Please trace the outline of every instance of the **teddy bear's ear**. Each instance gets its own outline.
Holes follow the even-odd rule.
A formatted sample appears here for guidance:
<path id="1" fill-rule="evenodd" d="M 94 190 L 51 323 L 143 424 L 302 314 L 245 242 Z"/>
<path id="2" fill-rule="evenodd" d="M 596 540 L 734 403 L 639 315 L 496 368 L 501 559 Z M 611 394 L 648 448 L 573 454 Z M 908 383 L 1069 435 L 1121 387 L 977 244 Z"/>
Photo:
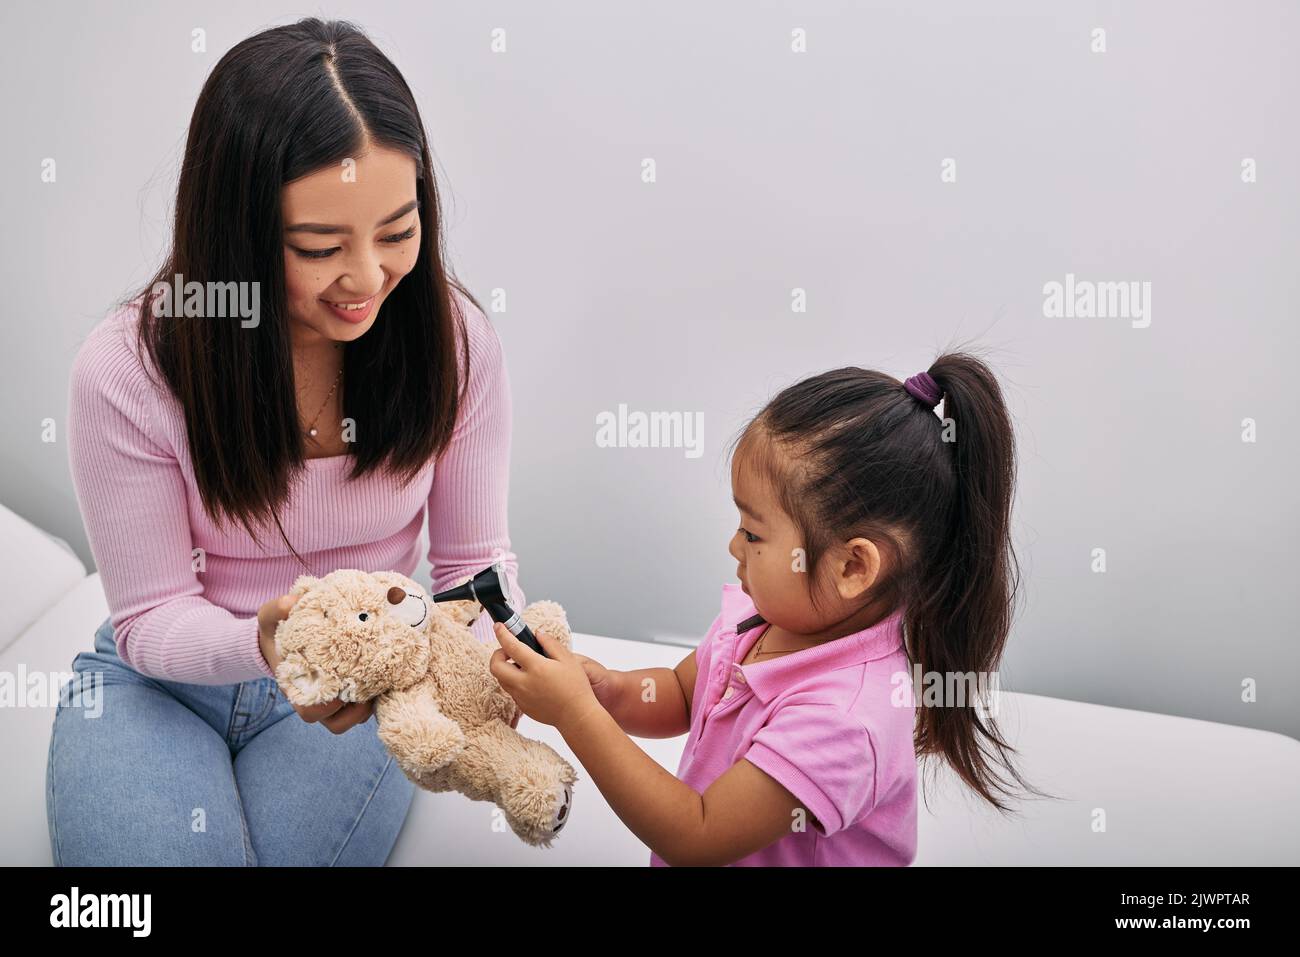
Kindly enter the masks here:
<path id="1" fill-rule="evenodd" d="M 290 592 L 293 596 L 300 597 L 313 588 L 321 584 L 321 579 L 317 578 L 313 576 L 304 574 L 299 576 L 295 582 Z"/>
<path id="2" fill-rule="evenodd" d="M 437 606 L 442 613 L 459 624 L 467 627 L 472 625 L 482 611 L 482 606 L 477 602 L 466 600 L 440 602 Z"/>

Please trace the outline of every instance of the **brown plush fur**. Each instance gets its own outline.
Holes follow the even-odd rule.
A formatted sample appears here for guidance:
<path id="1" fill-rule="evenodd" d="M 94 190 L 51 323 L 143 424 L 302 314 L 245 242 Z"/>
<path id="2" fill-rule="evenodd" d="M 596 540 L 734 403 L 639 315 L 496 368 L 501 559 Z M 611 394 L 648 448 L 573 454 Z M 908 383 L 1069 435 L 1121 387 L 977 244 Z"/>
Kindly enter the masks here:
<path id="1" fill-rule="evenodd" d="M 489 671 L 488 663 L 494 647 L 479 642 L 469 629 L 482 607 L 470 601 L 434 603 L 417 583 L 397 573 L 342 569 L 321 578 L 301 575 L 291 591 L 300 597 L 276 632 L 276 648 L 282 659 L 275 676 L 286 697 L 297 706 L 333 700 L 374 702 L 379 736 L 408 778 L 429 791 L 458 791 L 475 800 L 496 802 L 513 832 L 530 844 L 546 847 L 567 821 L 576 774 L 571 765 L 546 744 L 524 737 L 510 727 L 518 707 Z M 571 637 L 565 613 L 556 602 L 540 601 L 531 604 L 520 614 L 533 632 L 544 631 L 570 647 Z"/>

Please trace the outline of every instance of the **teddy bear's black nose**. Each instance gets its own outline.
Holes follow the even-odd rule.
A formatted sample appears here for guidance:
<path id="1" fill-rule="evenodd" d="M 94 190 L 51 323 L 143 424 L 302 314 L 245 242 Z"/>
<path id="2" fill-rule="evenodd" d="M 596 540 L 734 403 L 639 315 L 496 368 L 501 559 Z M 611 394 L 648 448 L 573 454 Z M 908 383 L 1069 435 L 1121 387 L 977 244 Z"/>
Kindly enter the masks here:
<path id="1" fill-rule="evenodd" d="M 387 600 L 389 604 L 398 605 L 406 598 L 406 594 L 404 590 L 397 586 L 392 586 L 387 593 Z"/>

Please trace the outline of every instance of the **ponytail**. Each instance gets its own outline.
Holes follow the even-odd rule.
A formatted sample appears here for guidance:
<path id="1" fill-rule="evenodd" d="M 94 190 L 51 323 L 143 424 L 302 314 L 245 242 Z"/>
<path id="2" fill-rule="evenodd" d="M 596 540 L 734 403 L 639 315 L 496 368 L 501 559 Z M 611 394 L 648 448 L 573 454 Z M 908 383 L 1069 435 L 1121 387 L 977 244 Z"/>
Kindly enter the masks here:
<path id="1" fill-rule="evenodd" d="M 1014 430 L 999 384 L 986 364 L 967 353 L 947 353 L 926 371 L 943 392 L 941 439 L 950 449 L 954 481 L 951 502 L 937 547 L 917 559 L 904 617 L 910 657 L 927 673 L 938 673 L 949 688 L 948 676 L 974 674 L 981 684 L 996 672 L 1008 638 L 1019 585 L 1019 571 L 1010 533 L 1011 507 L 1016 477 Z M 1014 751 L 1001 734 L 989 713 L 974 703 L 945 701 L 943 707 L 918 707 L 914 740 L 918 756 L 941 755 L 964 782 L 1000 811 L 1010 810 L 1003 797 L 1011 794 L 1008 780 L 997 773 L 993 761 L 1004 766 L 1017 785 L 1031 791 L 1007 757 Z"/>

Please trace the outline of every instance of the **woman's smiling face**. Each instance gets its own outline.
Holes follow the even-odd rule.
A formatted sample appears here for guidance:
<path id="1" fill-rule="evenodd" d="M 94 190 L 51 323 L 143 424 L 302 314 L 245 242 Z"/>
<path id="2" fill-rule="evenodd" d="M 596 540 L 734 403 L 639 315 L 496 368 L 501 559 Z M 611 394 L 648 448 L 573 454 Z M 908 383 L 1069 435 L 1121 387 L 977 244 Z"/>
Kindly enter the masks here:
<path id="1" fill-rule="evenodd" d="M 358 338 L 376 321 L 381 305 L 402 278 L 413 268 L 421 247 L 421 225 L 417 201 L 415 160 L 405 154 L 383 148 L 374 148 L 356 158 L 355 166 L 327 167 L 285 185 L 281 195 L 286 290 L 289 316 L 298 336 L 310 331 L 327 340 L 345 342 Z M 343 311 L 329 304 L 365 302 L 361 309 Z"/>

